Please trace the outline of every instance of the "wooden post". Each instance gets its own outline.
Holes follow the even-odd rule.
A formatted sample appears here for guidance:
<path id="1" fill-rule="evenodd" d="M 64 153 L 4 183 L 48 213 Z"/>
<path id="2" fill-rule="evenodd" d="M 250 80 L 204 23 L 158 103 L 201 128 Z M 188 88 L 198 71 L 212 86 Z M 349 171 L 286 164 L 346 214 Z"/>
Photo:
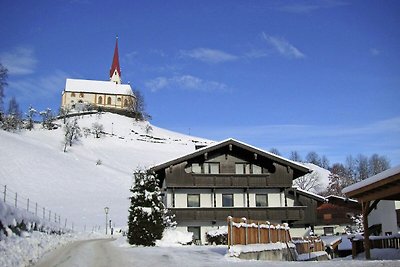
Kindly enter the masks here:
<path id="1" fill-rule="evenodd" d="M 245 224 L 245 245 L 249 244 L 248 243 L 248 229 L 247 220 L 246 218 L 242 218 L 242 219 Z"/>
<path id="2" fill-rule="evenodd" d="M 364 236 L 364 244 L 365 256 L 367 260 L 371 259 L 370 250 L 370 241 L 369 237 L 368 220 L 368 213 L 370 202 L 371 201 L 365 201 L 367 202 L 362 202 L 362 210 L 363 218 Z"/>

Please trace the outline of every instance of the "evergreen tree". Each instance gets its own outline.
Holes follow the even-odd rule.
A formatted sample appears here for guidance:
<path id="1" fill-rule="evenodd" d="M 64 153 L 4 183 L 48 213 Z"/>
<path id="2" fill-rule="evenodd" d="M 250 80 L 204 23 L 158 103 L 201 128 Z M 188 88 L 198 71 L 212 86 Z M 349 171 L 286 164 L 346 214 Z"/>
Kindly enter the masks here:
<path id="1" fill-rule="evenodd" d="M 154 246 L 157 239 L 161 239 L 163 231 L 168 220 L 165 220 L 165 208 L 160 193 L 160 189 L 158 185 L 158 180 L 153 172 L 148 170 L 147 171 L 137 170 L 134 174 L 134 184 L 130 191 L 131 191 L 132 195 L 130 198 L 131 204 L 129 211 L 128 224 L 128 233 L 127 235 L 129 244 L 135 245 Z"/>

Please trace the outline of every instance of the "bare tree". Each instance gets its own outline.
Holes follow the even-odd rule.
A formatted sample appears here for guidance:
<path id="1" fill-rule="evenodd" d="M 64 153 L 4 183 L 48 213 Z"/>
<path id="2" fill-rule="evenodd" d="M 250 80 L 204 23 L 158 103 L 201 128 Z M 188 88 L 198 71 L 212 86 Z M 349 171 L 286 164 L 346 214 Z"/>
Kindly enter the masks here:
<path id="1" fill-rule="evenodd" d="M 95 138 L 100 138 L 101 134 L 103 133 L 104 129 L 103 125 L 98 122 L 96 122 L 92 124 L 92 129 L 95 136 Z"/>
<path id="2" fill-rule="evenodd" d="M 356 182 L 363 180 L 369 177 L 369 170 L 368 161 L 368 157 L 365 156 L 361 154 L 359 154 L 356 159 L 357 166 L 356 168 L 357 174 L 355 178 L 356 178 Z"/>
<path id="3" fill-rule="evenodd" d="M 291 153 L 289 159 L 297 162 L 302 162 L 302 159 L 300 155 L 297 151 L 291 151 Z"/>
<path id="4" fill-rule="evenodd" d="M 71 112 L 71 108 L 69 107 L 60 107 L 59 112 L 60 117 L 64 118 L 63 119 L 63 123 L 65 124 L 69 113 Z"/>
<path id="5" fill-rule="evenodd" d="M 5 87 L 8 85 L 7 81 L 6 81 L 8 77 L 8 72 L 7 68 L 5 68 L 0 62 L 0 122 L 1 120 L 1 115 L 3 112 L 3 100 L 5 95 L 4 92 Z"/>
<path id="6" fill-rule="evenodd" d="M 390 168 L 390 163 L 388 159 L 384 156 L 381 156 L 377 154 L 373 154 L 369 159 L 369 172 L 370 176 L 372 176 L 384 171 Z"/>
<path id="7" fill-rule="evenodd" d="M 354 182 L 348 171 L 344 165 L 340 163 L 334 163 L 331 169 L 331 173 L 329 176 L 329 183 L 326 194 L 331 195 L 344 196 L 343 192 L 342 194 L 342 189 L 347 186 L 353 183 Z"/>
<path id="8" fill-rule="evenodd" d="M 324 155 L 321 157 L 321 166 L 319 166 L 325 169 L 329 169 L 330 167 L 329 161 L 327 157 Z"/>
<path id="9" fill-rule="evenodd" d="M 305 175 L 294 180 L 293 183 L 294 185 L 299 187 L 301 189 L 308 191 L 313 191 L 318 192 L 321 186 L 319 175 L 316 171 L 312 171 L 314 172 Z"/>
<path id="10" fill-rule="evenodd" d="M 281 156 L 281 155 L 278 149 L 276 148 L 271 148 L 269 152 L 276 155 Z"/>
<path id="11" fill-rule="evenodd" d="M 78 119 L 76 116 L 75 118 L 71 120 L 67 120 L 66 124 L 64 126 L 64 152 L 68 151 L 67 150 L 67 145 L 72 146 L 74 140 L 78 140 L 81 135 L 81 131 L 79 126 L 78 123 Z"/>
<path id="12" fill-rule="evenodd" d="M 145 102 L 143 94 L 137 89 L 133 89 L 133 92 L 136 98 L 136 99 L 135 103 L 131 103 L 132 106 L 131 110 L 133 113 L 134 114 L 134 118 L 138 121 L 143 121 L 143 120 L 147 121 L 151 119 L 151 117 L 145 110 Z"/>
<path id="13" fill-rule="evenodd" d="M 312 151 L 310 152 L 306 155 L 306 162 L 308 162 L 314 164 L 318 166 L 322 166 L 320 156 L 314 151 Z"/>

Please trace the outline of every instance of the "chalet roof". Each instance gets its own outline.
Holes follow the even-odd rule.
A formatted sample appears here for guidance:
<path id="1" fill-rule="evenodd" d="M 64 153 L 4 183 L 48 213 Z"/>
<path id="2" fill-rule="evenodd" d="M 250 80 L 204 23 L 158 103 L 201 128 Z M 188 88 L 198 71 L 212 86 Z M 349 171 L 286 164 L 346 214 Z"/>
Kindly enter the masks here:
<path id="1" fill-rule="evenodd" d="M 67 79 L 65 89 L 66 92 L 80 92 L 91 93 L 106 94 L 110 94 L 127 95 L 134 96 L 130 84 L 117 84 L 113 82 L 109 81 L 86 80 L 80 79 Z"/>
<path id="2" fill-rule="evenodd" d="M 222 148 L 230 145 L 246 150 L 259 156 L 264 157 L 281 164 L 285 166 L 289 166 L 294 170 L 296 174 L 294 178 L 297 178 L 306 174 L 312 171 L 307 167 L 294 161 L 285 158 L 263 150 L 237 140 L 230 138 L 199 149 L 189 154 L 183 156 L 152 167 L 155 172 L 159 171 L 169 167 L 169 166 L 178 164 L 189 160 L 205 154 Z"/>
<path id="3" fill-rule="evenodd" d="M 349 198 L 347 198 L 335 195 L 330 195 L 326 197 L 326 198 L 328 202 L 335 199 L 345 202 L 347 202 L 360 203 L 357 200 Z"/>
<path id="4" fill-rule="evenodd" d="M 119 77 L 121 77 L 121 73 L 119 61 L 118 44 L 118 38 L 117 36 L 116 41 L 115 48 L 113 58 L 112 64 L 110 70 L 110 78 L 112 77 L 115 69 L 117 70 Z"/>
<path id="5" fill-rule="evenodd" d="M 349 197 L 355 198 L 363 201 L 380 200 L 400 200 L 400 165 L 393 168 L 389 169 L 371 177 L 357 183 L 349 186 L 343 189 L 342 192 L 346 194 Z"/>
<path id="6" fill-rule="evenodd" d="M 310 192 L 306 190 L 304 190 L 298 187 L 295 186 L 291 188 L 290 191 L 292 191 L 296 190 L 297 193 L 303 195 L 308 196 L 306 197 L 312 198 L 318 201 L 325 202 L 326 200 L 326 198 L 317 194 Z"/>

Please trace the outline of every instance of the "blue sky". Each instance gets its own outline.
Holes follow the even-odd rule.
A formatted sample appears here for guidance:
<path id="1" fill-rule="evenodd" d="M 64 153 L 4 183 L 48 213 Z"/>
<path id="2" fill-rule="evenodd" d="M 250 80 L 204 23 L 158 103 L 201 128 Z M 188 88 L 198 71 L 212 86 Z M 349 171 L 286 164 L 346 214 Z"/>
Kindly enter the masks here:
<path id="1" fill-rule="evenodd" d="M 153 117 L 152 123 L 161 127 L 215 140 L 232 137 L 267 150 L 275 146 L 285 157 L 293 150 L 298 150 L 303 157 L 311 150 L 326 155 L 331 162 L 343 162 L 347 155 L 379 153 L 388 157 L 393 165 L 400 164 L 400 1 L 357 1 L 335 0 L 303 1 L 133 1 L 119 2 L 82 0 L 70 1 L 13 1 L 3 0 L 0 5 L 0 62 L 9 69 L 9 85 L 5 92 L 7 97 L 15 96 L 25 112 L 30 103 L 38 110 L 48 107 L 58 110 L 66 78 L 107 80 L 115 43 L 115 36 L 119 35 L 119 50 L 123 82 L 129 82 L 144 93 L 148 111 Z"/>

